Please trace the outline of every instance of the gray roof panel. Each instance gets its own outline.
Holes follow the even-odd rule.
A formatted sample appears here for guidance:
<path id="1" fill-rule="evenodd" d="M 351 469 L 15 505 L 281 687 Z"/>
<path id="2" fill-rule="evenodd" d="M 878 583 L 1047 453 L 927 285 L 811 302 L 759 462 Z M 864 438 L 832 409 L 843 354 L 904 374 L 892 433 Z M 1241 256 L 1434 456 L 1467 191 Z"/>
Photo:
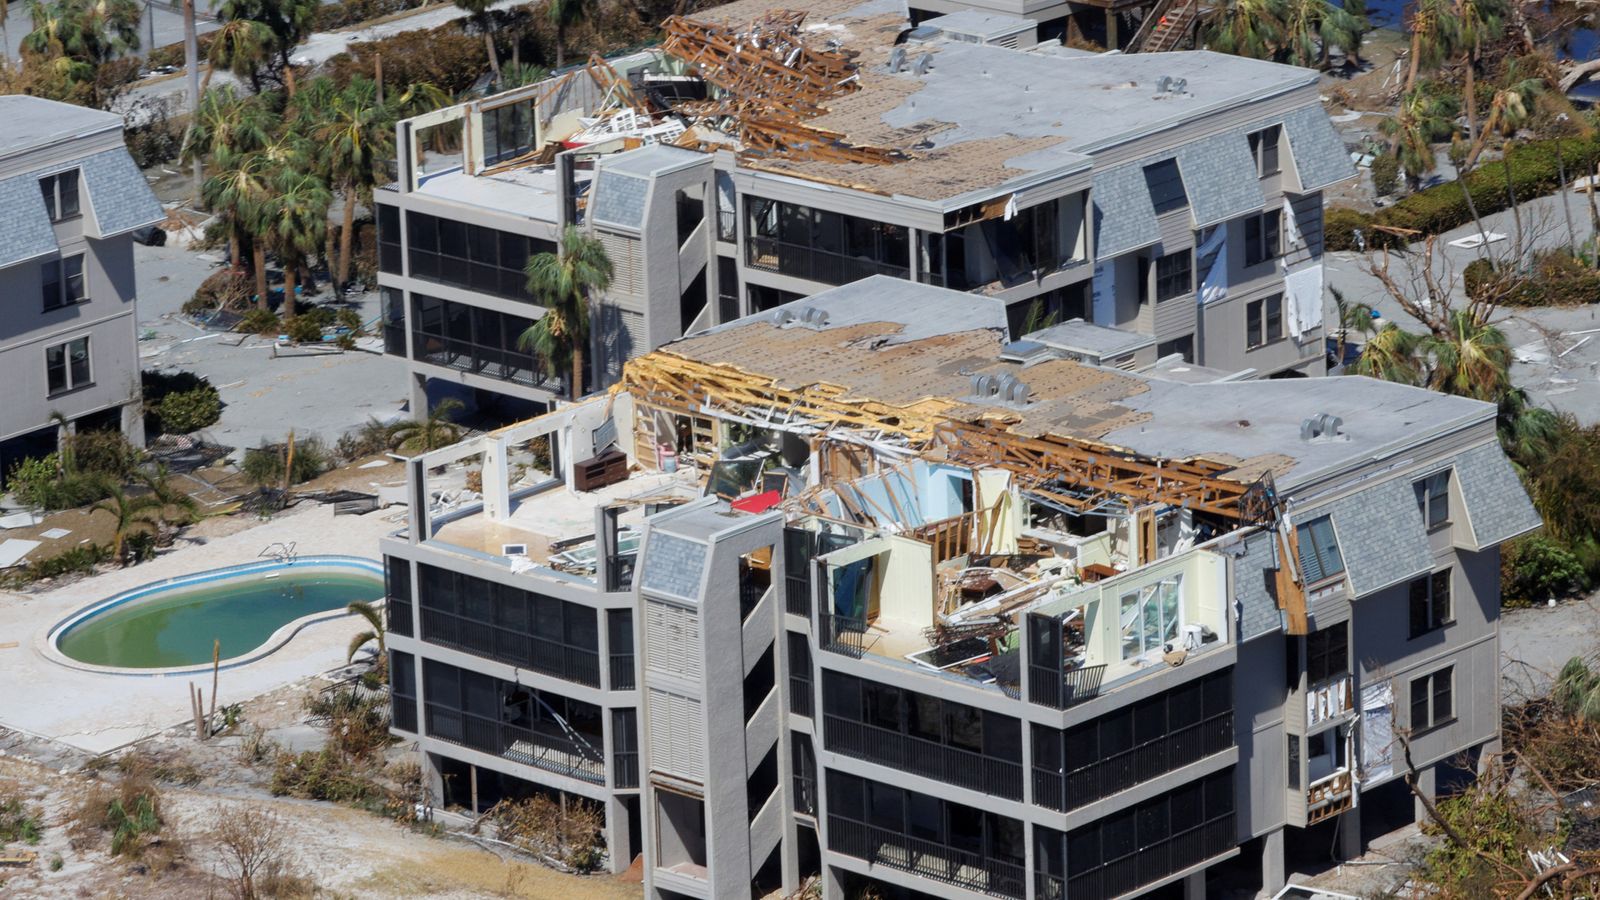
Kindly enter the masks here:
<path id="1" fill-rule="evenodd" d="M 58 247 L 38 183 L 38 177 L 31 173 L 0 180 L 0 210 L 6 211 L 0 218 L 0 269 L 55 252 Z"/>
<path id="2" fill-rule="evenodd" d="M 602 169 L 598 174 L 588 215 L 596 222 L 636 229 L 642 228 L 649 183 L 646 179 Z"/>
<path id="3" fill-rule="evenodd" d="M 1431 545 L 1408 478 L 1394 478 L 1319 508 L 1295 515 L 1295 524 L 1302 524 L 1324 513 L 1331 514 L 1352 595 L 1360 597 L 1431 571 L 1433 564 Z"/>
<path id="4" fill-rule="evenodd" d="M 125 149 L 117 148 L 92 155 L 79 161 L 100 235 L 106 237 L 124 233 L 162 221 L 166 214 L 143 175 Z"/>
<path id="5" fill-rule="evenodd" d="M 1289 112 L 1284 118 L 1283 123 L 1303 192 L 1319 190 L 1352 178 L 1357 174 L 1342 140 L 1323 109 L 1318 106 L 1308 106 Z"/>
<path id="6" fill-rule="evenodd" d="M 1160 236 L 1153 204 L 1144 175 L 1144 167 L 1168 157 L 1147 159 L 1113 168 L 1094 175 L 1091 194 L 1094 208 L 1095 250 L 1097 259 L 1103 260 L 1159 242 Z"/>
<path id="7" fill-rule="evenodd" d="M 643 589 L 689 600 L 697 599 L 707 550 L 704 544 L 657 530 L 652 530 L 646 543 L 645 556 L 640 571 L 640 584 Z"/>
<path id="8" fill-rule="evenodd" d="M 1511 465 L 1497 443 L 1491 442 L 1461 453 L 1454 460 L 1456 479 L 1466 506 L 1475 542 L 1480 550 L 1536 529 L 1543 523 Z"/>
<path id="9" fill-rule="evenodd" d="M 1244 553 L 1233 560 L 1234 582 L 1234 596 L 1237 603 L 1240 623 L 1240 640 L 1246 640 L 1278 629 L 1282 622 L 1277 602 L 1270 587 L 1276 576 L 1276 556 L 1273 546 L 1274 537 L 1272 532 L 1257 532 L 1246 537 L 1243 542 Z"/>
<path id="10" fill-rule="evenodd" d="M 1246 134 L 1236 131 L 1212 136 L 1183 145 L 1177 150 L 1177 159 L 1188 194 L 1195 227 L 1202 228 L 1243 215 L 1262 210 L 1266 202 L 1258 180 L 1247 175 L 1255 170 Z"/>

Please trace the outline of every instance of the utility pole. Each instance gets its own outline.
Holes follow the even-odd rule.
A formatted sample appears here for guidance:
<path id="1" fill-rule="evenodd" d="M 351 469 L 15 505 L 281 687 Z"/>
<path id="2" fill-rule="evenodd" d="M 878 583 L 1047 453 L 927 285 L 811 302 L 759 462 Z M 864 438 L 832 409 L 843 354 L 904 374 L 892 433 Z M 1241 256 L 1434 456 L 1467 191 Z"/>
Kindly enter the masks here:
<path id="1" fill-rule="evenodd" d="M 195 13 L 195 0 L 183 0 L 185 58 L 187 74 L 191 126 L 197 122 L 200 93 L 199 57 Z M 197 157 L 193 163 L 193 182 L 194 202 L 198 205 L 201 201 L 202 164 Z"/>
<path id="2" fill-rule="evenodd" d="M 147 40 L 146 59 L 148 60 L 149 54 L 156 49 L 154 27 L 154 23 L 153 0 L 145 0 L 145 16 L 147 28 Z"/>

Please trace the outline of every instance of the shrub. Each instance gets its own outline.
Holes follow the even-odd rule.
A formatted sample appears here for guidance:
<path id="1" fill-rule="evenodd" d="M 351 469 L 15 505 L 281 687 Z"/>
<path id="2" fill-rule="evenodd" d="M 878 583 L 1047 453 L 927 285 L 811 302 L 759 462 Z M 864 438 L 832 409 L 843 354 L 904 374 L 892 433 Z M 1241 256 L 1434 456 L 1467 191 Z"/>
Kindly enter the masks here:
<path id="1" fill-rule="evenodd" d="M 1370 242 L 1372 231 L 1373 217 L 1357 210 L 1344 207 L 1332 207 L 1327 209 L 1324 215 L 1324 241 L 1326 250 L 1355 250 L 1359 247 L 1355 234 L 1358 229 L 1364 238 Z"/>
<path id="2" fill-rule="evenodd" d="M 246 451 L 241 469 L 249 481 L 260 486 L 270 486 L 279 484 L 283 481 L 286 447 L 280 444 L 269 444 L 263 440 L 260 446 Z M 299 483 L 315 478 L 330 467 L 329 455 L 318 438 L 312 437 L 296 442 L 290 483 Z"/>
<path id="3" fill-rule="evenodd" d="M 471 88 L 488 68 L 486 49 L 481 37 L 464 34 L 459 27 L 452 24 L 431 30 L 408 31 L 378 40 L 353 44 L 348 52 L 336 55 L 325 63 L 326 71 L 341 85 L 348 84 L 355 75 L 374 78 L 375 59 L 382 55 L 385 83 L 393 85 L 431 84 L 452 96 Z"/>
<path id="4" fill-rule="evenodd" d="M 251 310 L 244 315 L 234 329 L 240 333 L 274 336 L 280 333 L 280 320 L 277 314 L 271 311 L 257 308 Z"/>
<path id="5" fill-rule="evenodd" d="M 306 315 L 297 315 L 287 321 L 283 330 L 292 341 L 299 343 L 320 343 L 322 339 L 322 328 L 313 317 Z"/>
<path id="6" fill-rule="evenodd" d="M 72 454 L 76 471 L 85 474 L 99 474 L 118 481 L 125 481 L 133 477 L 144 456 L 143 452 L 132 445 L 121 431 L 107 429 L 82 431 L 65 438 Z"/>
<path id="7" fill-rule="evenodd" d="M 239 305 L 251 298 L 254 292 L 253 282 L 241 272 L 231 269 L 223 269 L 207 277 L 196 290 L 192 298 L 183 305 L 182 313 L 193 316 L 215 309 Z"/>
<path id="8" fill-rule="evenodd" d="M 1374 189 L 1379 196 L 1389 196 L 1395 193 L 1399 185 L 1399 162 L 1396 155 L 1385 153 L 1375 157 L 1371 165 L 1371 176 Z"/>
<path id="9" fill-rule="evenodd" d="M 279 891 L 268 892 L 263 889 L 270 873 L 281 870 L 288 854 L 289 834 L 286 822 L 269 811 L 253 805 L 234 809 L 219 805 L 211 812 L 214 823 L 210 836 L 219 846 L 229 869 L 234 893 L 241 900 L 253 900 L 260 896 L 279 896 Z"/>
<path id="10" fill-rule="evenodd" d="M 1600 302 L 1600 274 L 1564 250 L 1549 250 L 1536 253 L 1529 273 L 1514 280 L 1506 289 L 1501 301 L 1508 305 L 1533 307 L 1540 306 L 1576 306 Z"/>
<path id="11" fill-rule="evenodd" d="M 66 473 L 61 470 L 61 457 L 57 452 L 42 457 L 24 460 L 12 468 L 7 481 L 8 487 L 18 501 L 28 507 L 53 511 L 80 507 L 93 503 L 110 495 L 111 481 L 99 473 Z"/>
<path id="12" fill-rule="evenodd" d="M 374 418 L 370 418 L 355 431 L 341 436 L 335 446 L 335 453 L 341 460 L 349 461 L 376 454 L 384 453 L 392 448 L 394 426 L 380 422 Z"/>
<path id="13" fill-rule="evenodd" d="M 563 806 L 545 796 L 537 795 L 526 800 L 501 802 L 488 814 L 496 826 L 500 838 L 529 852 L 555 860 L 576 871 L 587 872 L 597 868 L 602 860 L 605 847 L 603 836 L 604 817 L 597 804 L 577 799 Z"/>
<path id="14" fill-rule="evenodd" d="M 313 31 L 330 31 L 388 16 L 424 5 L 428 0 L 343 0 L 343 2 L 325 4 L 318 7 L 313 19 Z"/>
<path id="15" fill-rule="evenodd" d="M 32 845 L 40 842 L 44 828 L 42 816 L 38 809 L 25 805 L 20 797 L 11 796 L 0 798 L 0 847 L 13 842 L 20 842 Z"/>
<path id="16" fill-rule="evenodd" d="M 318 751 L 305 751 L 299 754 L 283 751 L 276 755 L 269 789 L 273 795 L 337 802 L 359 802 L 381 797 L 383 789 L 361 769 L 330 745 Z"/>
<path id="17" fill-rule="evenodd" d="M 1542 535 L 1535 535 L 1511 541 L 1502 548 L 1502 601 L 1512 606 L 1543 602 L 1549 598 L 1566 596 L 1583 587 L 1586 580 L 1582 563 L 1574 553 Z"/>
<path id="18" fill-rule="evenodd" d="M 161 796 L 154 784 L 141 774 L 137 773 L 124 776 L 114 791 L 102 785 L 91 790 L 73 815 L 73 829 L 81 834 L 96 835 L 109 835 L 111 855 L 137 858 L 144 853 L 149 837 L 159 834 L 163 827 Z"/>
<path id="19" fill-rule="evenodd" d="M 207 384 L 194 390 L 169 394 L 161 400 L 156 409 L 156 416 L 163 432 L 171 434 L 188 434 L 213 425 L 220 420 L 221 404 L 218 390 Z"/>
<path id="20" fill-rule="evenodd" d="M 331 694 L 311 694 L 304 699 L 303 704 L 310 720 L 327 720 L 331 747 L 344 756 L 357 760 L 366 760 L 392 743 L 394 739 L 389 731 L 388 704 L 383 694 L 361 695 L 352 690 L 342 690 Z"/>

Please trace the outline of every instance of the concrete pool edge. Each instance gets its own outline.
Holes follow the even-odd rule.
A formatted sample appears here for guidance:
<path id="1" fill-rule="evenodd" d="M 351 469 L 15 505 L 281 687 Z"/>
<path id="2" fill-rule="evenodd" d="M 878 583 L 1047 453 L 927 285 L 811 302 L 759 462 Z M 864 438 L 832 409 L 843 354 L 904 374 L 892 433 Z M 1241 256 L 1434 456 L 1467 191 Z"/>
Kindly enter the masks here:
<path id="1" fill-rule="evenodd" d="M 214 569 L 143 584 L 81 607 L 55 623 L 36 638 L 35 649 L 48 660 L 63 667 L 91 673 L 131 677 L 155 678 L 192 676 L 212 672 L 213 664 L 158 668 L 132 668 L 95 665 L 71 658 L 59 649 L 58 640 L 71 628 L 99 614 L 157 593 L 260 572 L 301 568 L 343 568 L 360 569 L 384 579 L 384 567 L 379 561 L 364 557 L 339 555 L 312 555 L 299 557 L 291 561 L 265 560 Z M 219 661 L 218 670 L 234 669 L 263 659 L 279 650 L 301 631 L 309 626 L 352 616 L 344 607 L 306 615 L 281 625 L 267 639 L 245 654 Z M 381 598 L 372 604 L 382 608 L 386 599 Z"/>

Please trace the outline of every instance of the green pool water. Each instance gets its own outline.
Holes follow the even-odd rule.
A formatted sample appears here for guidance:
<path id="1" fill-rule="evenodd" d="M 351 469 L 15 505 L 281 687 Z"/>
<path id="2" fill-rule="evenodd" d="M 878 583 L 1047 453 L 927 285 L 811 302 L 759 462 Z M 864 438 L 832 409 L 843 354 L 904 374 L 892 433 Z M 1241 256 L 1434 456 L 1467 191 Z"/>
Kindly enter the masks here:
<path id="1" fill-rule="evenodd" d="M 214 582 L 159 591 L 112 607 L 73 625 L 56 639 L 59 650 L 69 658 L 94 665 L 128 668 L 165 668 L 210 664 L 214 639 L 221 640 L 221 659 L 246 655 L 262 645 L 282 626 L 301 617 L 344 607 L 355 600 L 374 601 L 383 597 L 384 585 L 380 574 L 349 568 L 309 568 L 276 570 L 271 573 L 258 572 Z"/>

